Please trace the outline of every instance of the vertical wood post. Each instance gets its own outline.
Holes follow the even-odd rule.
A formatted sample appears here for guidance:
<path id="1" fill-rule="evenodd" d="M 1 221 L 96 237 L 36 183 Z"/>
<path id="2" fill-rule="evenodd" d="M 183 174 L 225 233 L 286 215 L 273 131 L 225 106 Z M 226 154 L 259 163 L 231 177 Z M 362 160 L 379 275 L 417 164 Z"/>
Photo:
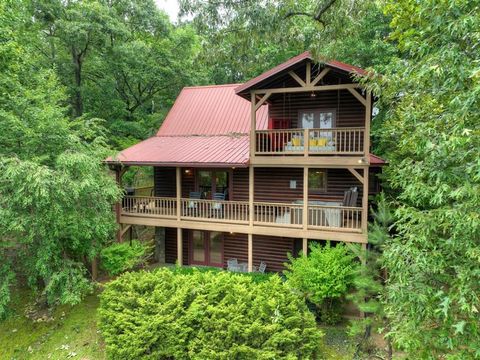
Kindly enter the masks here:
<path id="1" fill-rule="evenodd" d="M 304 135 L 303 133 L 304 141 L 304 156 L 307 157 L 308 157 L 309 153 L 309 129 L 304 129 Z"/>
<path id="2" fill-rule="evenodd" d="M 365 114 L 365 121 L 364 142 L 364 153 L 367 158 L 368 161 L 369 159 L 370 147 L 370 127 L 371 123 L 372 101 L 372 96 L 371 91 L 367 91 L 366 99 Z"/>
<path id="3" fill-rule="evenodd" d="M 368 165 L 364 167 L 364 172 L 363 177 L 364 181 L 363 186 L 362 211 L 362 232 L 368 237 L 368 200 L 369 180 L 370 146 L 370 130 L 372 107 L 372 96 L 371 91 L 368 90 L 366 95 L 365 118 L 364 148 L 365 157 L 367 158 L 367 163 Z"/>
<path id="4" fill-rule="evenodd" d="M 177 262 L 179 266 L 182 266 L 183 264 L 183 233 L 182 228 L 177 228 Z"/>
<path id="5" fill-rule="evenodd" d="M 249 168 L 249 220 L 250 232 L 252 232 L 253 225 L 254 219 L 254 169 L 252 165 L 250 165 Z"/>
<path id="6" fill-rule="evenodd" d="M 311 85 L 311 62 L 307 62 L 306 67 L 306 80 L 305 82 L 307 86 Z"/>
<path id="7" fill-rule="evenodd" d="M 363 185 L 362 206 L 362 232 L 367 235 L 368 233 L 368 203 L 369 181 L 369 167 L 365 165 L 364 169 L 363 178 L 364 180 Z"/>
<path id="8" fill-rule="evenodd" d="M 182 195 L 181 188 L 181 168 L 177 166 L 176 171 L 176 187 L 177 217 L 177 221 L 180 221 L 181 217 L 181 193 Z M 182 228 L 178 227 L 177 230 L 177 262 L 179 266 L 183 266 L 183 233 Z"/>
<path id="9" fill-rule="evenodd" d="M 254 92 L 252 90 L 251 95 L 251 118 L 250 139 L 250 158 L 251 158 L 255 157 L 256 145 L 256 96 Z"/>
<path id="10" fill-rule="evenodd" d="M 308 250 L 308 240 L 307 238 L 303 238 L 302 246 L 303 256 L 307 256 Z"/>
<path id="11" fill-rule="evenodd" d="M 253 236 L 250 232 L 248 235 L 248 272 L 252 272 L 253 270 Z"/>
<path id="12" fill-rule="evenodd" d="M 181 188 L 181 169 L 182 168 L 178 167 L 176 169 L 176 198 L 177 206 L 176 210 L 177 216 L 177 221 L 180 221 L 181 217 L 181 193 L 182 195 Z"/>
<path id="13" fill-rule="evenodd" d="M 362 249 L 364 253 L 364 257 L 362 259 L 362 265 L 365 266 L 366 266 L 367 260 L 366 260 L 367 244 L 363 243 L 365 244 L 360 245 L 362 246 Z"/>
<path id="14" fill-rule="evenodd" d="M 121 199 L 115 203 L 115 209 L 116 221 L 118 225 L 117 233 L 116 234 L 116 238 L 117 242 L 122 242 L 122 231 L 120 219 L 121 215 L 121 203 L 122 199 Z M 115 168 L 115 176 L 117 185 L 121 188 L 122 188 L 122 168 L 118 166 L 116 167 Z"/>
<path id="15" fill-rule="evenodd" d="M 303 202 L 302 215 L 302 219 L 303 229 L 307 231 L 308 225 L 308 171 L 309 171 L 308 167 L 304 167 L 303 178 Z"/>

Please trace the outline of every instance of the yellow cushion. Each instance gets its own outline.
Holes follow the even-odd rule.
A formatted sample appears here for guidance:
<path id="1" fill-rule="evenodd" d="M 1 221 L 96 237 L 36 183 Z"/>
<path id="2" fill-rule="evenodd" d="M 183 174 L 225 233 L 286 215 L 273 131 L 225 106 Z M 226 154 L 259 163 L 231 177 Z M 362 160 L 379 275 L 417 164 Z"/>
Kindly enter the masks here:
<path id="1" fill-rule="evenodd" d="M 299 138 L 292 138 L 292 142 L 293 146 L 300 146 L 301 144 L 301 139 Z"/>
<path id="2" fill-rule="evenodd" d="M 324 147 L 325 146 L 327 145 L 328 139 L 326 138 L 319 138 L 317 141 L 317 145 L 320 146 Z"/>
<path id="3" fill-rule="evenodd" d="M 318 139 L 309 139 L 309 145 L 310 147 L 317 146 L 318 141 L 316 140 Z"/>

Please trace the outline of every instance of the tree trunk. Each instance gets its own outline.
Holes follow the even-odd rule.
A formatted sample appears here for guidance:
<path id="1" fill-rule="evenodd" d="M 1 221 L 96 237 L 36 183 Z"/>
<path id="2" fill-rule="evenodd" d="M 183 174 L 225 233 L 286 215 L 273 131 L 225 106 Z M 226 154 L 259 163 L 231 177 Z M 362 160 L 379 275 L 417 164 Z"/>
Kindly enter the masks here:
<path id="1" fill-rule="evenodd" d="M 83 100 L 81 91 L 82 75 L 82 53 L 78 54 L 76 49 L 72 47 L 72 58 L 74 70 L 75 85 L 74 92 L 73 107 L 74 113 L 74 117 L 78 117 L 82 116 L 83 112 Z"/>

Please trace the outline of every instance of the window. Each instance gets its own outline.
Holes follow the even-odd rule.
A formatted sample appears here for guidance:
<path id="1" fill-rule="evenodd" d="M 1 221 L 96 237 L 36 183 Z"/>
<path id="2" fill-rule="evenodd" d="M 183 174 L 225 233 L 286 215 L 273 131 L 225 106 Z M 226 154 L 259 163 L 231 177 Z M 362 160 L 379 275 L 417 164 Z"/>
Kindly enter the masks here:
<path id="1" fill-rule="evenodd" d="M 325 192 L 327 189 L 327 176 L 326 171 L 322 170 L 310 169 L 308 177 L 308 181 L 309 191 L 318 192 Z"/>
<path id="2" fill-rule="evenodd" d="M 299 111 L 299 123 L 303 129 L 308 129 L 317 128 L 324 129 L 330 129 L 334 127 L 335 123 L 335 112 L 332 110 L 310 110 L 306 111 Z"/>

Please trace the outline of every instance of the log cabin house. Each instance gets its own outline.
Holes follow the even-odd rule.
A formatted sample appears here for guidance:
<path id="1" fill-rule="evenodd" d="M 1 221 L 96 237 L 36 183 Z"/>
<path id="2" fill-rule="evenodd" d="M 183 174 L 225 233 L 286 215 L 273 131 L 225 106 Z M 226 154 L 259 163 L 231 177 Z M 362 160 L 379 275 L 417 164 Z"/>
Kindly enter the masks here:
<path id="1" fill-rule="evenodd" d="M 159 260 L 168 263 L 226 267 L 228 259 L 236 258 L 251 272 L 262 261 L 267 264 L 267 271 L 281 271 L 289 253 L 307 252 L 308 241 L 327 240 L 367 244 L 368 195 L 378 191 L 377 175 L 385 161 L 370 153 L 370 126 L 372 111 L 372 94 L 361 87 L 355 79 L 367 73 L 362 69 L 336 61 L 322 63 L 315 61 L 310 52 L 305 52 L 242 84 L 185 87 L 181 92 L 156 135 L 125 150 L 106 161 L 116 170 L 118 182 L 127 166 L 154 166 L 154 187 L 151 196 L 127 195 L 116 208 L 117 219 L 122 228 L 118 233 L 119 241 L 129 225 L 154 226 Z"/>

